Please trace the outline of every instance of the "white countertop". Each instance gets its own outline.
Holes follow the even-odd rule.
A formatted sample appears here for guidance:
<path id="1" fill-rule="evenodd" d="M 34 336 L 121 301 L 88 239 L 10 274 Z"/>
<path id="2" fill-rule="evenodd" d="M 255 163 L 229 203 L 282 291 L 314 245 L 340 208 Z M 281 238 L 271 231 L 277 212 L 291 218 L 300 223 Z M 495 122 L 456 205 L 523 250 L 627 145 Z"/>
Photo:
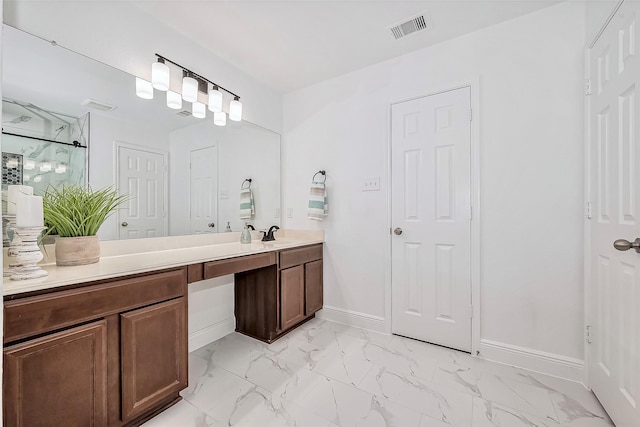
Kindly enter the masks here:
<path id="1" fill-rule="evenodd" d="M 3 278 L 3 295 L 6 296 L 93 281 L 159 270 L 191 264 L 273 251 L 324 242 L 324 231 L 281 230 L 276 233 L 276 240 L 272 242 L 262 242 L 254 237 L 252 244 L 244 245 L 239 244 L 240 233 L 225 233 L 204 235 L 167 237 L 101 242 L 101 260 L 97 263 L 82 266 L 60 267 L 55 265 L 55 260 L 47 258 L 40 265 L 50 274 L 46 278 L 15 281 Z M 53 247 L 47 247 L 47 254 L 53 253 Z"/>

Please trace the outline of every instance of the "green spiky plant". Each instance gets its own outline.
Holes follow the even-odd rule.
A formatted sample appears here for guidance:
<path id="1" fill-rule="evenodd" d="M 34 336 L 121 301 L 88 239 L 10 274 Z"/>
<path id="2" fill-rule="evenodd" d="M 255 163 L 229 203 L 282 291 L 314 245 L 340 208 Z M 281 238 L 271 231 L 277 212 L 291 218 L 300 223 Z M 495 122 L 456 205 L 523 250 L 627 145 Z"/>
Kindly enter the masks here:
<path id="1" fill-rule="evenodd" d="M 58 188 L 49 186 L 43 196 L 44 220 L 51 230 L 55 230 L 60 237 L 71 237 L 94 236 L 108 217 L 130 198 L 127 194 L 121 195 L 112 187 L 108 187 L 98 190 L 94 190 L 89 187 L 71 186 L 63 186 Z"/>

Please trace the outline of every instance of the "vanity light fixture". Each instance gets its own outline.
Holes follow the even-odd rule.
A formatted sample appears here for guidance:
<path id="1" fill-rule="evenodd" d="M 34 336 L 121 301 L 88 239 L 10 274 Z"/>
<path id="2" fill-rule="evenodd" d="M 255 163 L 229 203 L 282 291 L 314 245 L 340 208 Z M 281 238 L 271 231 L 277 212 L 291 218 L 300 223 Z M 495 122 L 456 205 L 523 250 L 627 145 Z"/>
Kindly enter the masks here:
<path id="1" fill-rule="evenodd" d="M 198 96 L 198 81 L 192 77 L 192 73 L 184 71 L 184 74 L 182 86 L 182 97 L 185 101 L 193 103 L 197 102 Z"/>
<path id="2" fill-rule="evenodd" d="M 152 76 L 151 80 L 154 88 L 162 91 L 166 91 L 169 89 L 170 81 L 170 69 L 165 63 L 164 59 L 159 57 L 157 62 L 152 64 Z"/>
<path id="3" fill-rule="evenodd" d="M 217 112 L 222 112 L 223 96 L 222 92 L 220 91 L 218 87 L 214 85 L 209 91 L 208 98 L 208 109 L 212 112 L 216 113 Z"/>
<path id="4" fill-rule="evenodd" d="M 169 90 L 167 92 L 167 106 L 172 109 L 182 109 L 182 97 L 179 93 Z"/>
<path id="5" fill-rule="evenodd" d="M 153 88 L 152 83 L 143 79 L 136 77 L 136 95 L 141 98 L 146 99 L 153 99 Z"/>
<path id="6" fill-rule="evenodd" d="M 24 161 L 23 169 L 26 170 L 31 170 L 35 169 L 35 161 L 30 159 L 28 159 Z"/>
<path id="7" fill-rule="evenodd" d="M 192 103 L 192 113 L 195 118 L 205 118 L 207 108 L 214 113 L 214 123 L 219 126 L 226 126 L 226 114 L 223 110 L 224 97 L 222 91 L 227 92 L 233 99 L 229 105 L 229 119 L 235 121 L 242 121 L 242 106 L 239 95 L 234 93 L 169 59 L 156 53 L 157 62 L 152 64 L 152 73 L 151 83 L 136 76 L 136 94 L 140 97 L 146 99 L 153 99 L 153 88 L 163 91 L 167 91 L 167 107 L 174 109 L 183 109 L 182 100 Z M 180 93 L 170 90 L 170 66 L 180 69 L 183 74 L 182 87 Z M 208 98 L 206 104 L 198 101 L 200 91 Z"/>
<path id="8" fill-rule="evenodd" d="M 242 103 L 239 101 L 239 97 L 236 96 L 230 103 L 229 108 L 229 119 L 235 121 L 241 121 L 242 117 Z"/>
<path id="9" fill-rule="evenodd" d="M 206 116 L 206 108 L 205 104 L 198 102 L 194 102 L 192 105 L 192 115 L 197 118 L 205 118 Z"/>
<path id="10" fill-rule="evenodd" d="M 226 113 L 224 112 L 215 112 L 214 115 L 214 124 L 218 126 L 225 126 L 226 124 Z"/>

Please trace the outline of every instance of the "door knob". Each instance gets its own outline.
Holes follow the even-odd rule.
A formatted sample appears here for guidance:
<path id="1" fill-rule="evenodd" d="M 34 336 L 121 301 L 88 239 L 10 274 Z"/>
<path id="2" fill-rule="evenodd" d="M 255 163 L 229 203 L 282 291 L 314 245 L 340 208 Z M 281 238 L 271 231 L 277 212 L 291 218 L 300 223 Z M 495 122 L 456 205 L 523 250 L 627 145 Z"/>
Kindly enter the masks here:
<path id="1" fill-rule="evenodd" d="M 400 235 L 404 232 L 403 231 L 400 227 L 398 227 L 393 230 L 393 231 L 396 235 Z"/>
<path id="2" fill-rule="evenodd" d="M 208 227 L 213 228 L 215 227 L 215 224 L 214 223 L 210 223 L 209 222 Z"/>
<path id="3" fill-rule="evenodd" d="M 128 226 L 128 223 L 127 222 L 123 222 L 120 224 L 124 227 Z"/>
<path id="4" fill-rule="evenodd" d="M 623 239 L 620 239 L 616 240 L 613 244 L 614 248 L 620 251 L 626 251 L 633 248 L 638 253 L 640 253 L 640 238 L 636 238 L 633 242 Z"/>

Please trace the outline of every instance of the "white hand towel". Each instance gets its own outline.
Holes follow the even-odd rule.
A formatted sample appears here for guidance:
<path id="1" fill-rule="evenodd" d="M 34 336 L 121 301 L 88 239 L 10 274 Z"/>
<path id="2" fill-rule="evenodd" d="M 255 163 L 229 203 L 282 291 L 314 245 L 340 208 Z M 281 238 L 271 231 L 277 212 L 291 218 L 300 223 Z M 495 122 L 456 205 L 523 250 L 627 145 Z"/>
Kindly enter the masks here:
<path id="1" fill-rule="evenodd" d="M 321 221 L 325 219 L 328 214 L 328 198 L 326 188 L 324 182 L 313 182 L 310 189 L 310 196 L 308 206 L 308 217 L 309 219 Z"/>
<path id="2" fill-rule="evenodd" d="M 255 205 L 253 196 L 251 188 L 243 188 L 240 193 L 240 219 L 251 219 L 255 213 Z"/>

